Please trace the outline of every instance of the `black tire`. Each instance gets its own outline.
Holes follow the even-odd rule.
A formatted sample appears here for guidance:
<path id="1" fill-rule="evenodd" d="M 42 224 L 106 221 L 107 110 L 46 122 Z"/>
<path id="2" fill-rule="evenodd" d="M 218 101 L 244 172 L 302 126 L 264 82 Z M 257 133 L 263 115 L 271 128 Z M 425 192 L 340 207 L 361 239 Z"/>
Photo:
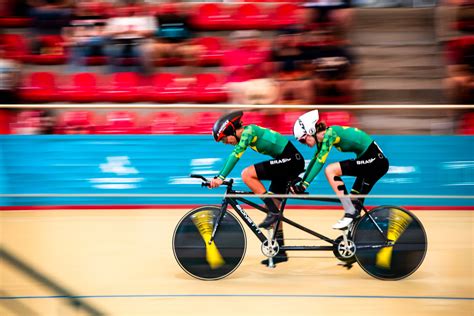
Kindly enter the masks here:
<path id="1" fill-rule="evenodd" d="M 217 262 L 213 264 L 205 258 L 208 252 L 203 236 L 195 223 L 204 223 L 207 229 L 211 231 L 221 207 L 213 206 L 201 206 L 190 211 L 180 220 L 174 232 L 172 244 L 174 255 L 178 263 L 185 272 L 198 279 L 205 280 L 217 280 L 226 277 L 236 270 L 241 263 L 244 257 L 246 249 L 246 238 L 244 230 L 241 224 L 232 213 L 226 212 L 216 232 L 215 239 L 212 246 L 217 248 L 219 254 Z"/>
<path id="2" fill-rule="evenodd" d="M 335 239 L 333 246 L 333 253 L 337 259 L 344 262 L 348 264 L 352 264 L 356 262 L 356 259 L 354 254 L 350 256 L 343 256 L 343 254 L 341 254 L 339 246 L 343 241 L 343 236 L 339 236 L 339 237 Z"/>
<path id="3" fill-rule="evenodd" d="M 353 232 L 353 237 L 356 247 L 356 252 L 355 256 L 362 269 L 370 275 L 376 278 L 384 280 L 399 280 L 407 277 L 416 271 L 422 263 L 426 254 L 427 248 L 427 240 L 426 233 L 419 219 L 412 213 L 402 208 L 395 206 L 379 206 L 363 216 L 359 221 Z M 396 242 L 391 246 L 384 246 L 388 235 Z M 379 232 L 374 224 L 369 217 L 370 214 L 382 231 L 383 235 Z"/>

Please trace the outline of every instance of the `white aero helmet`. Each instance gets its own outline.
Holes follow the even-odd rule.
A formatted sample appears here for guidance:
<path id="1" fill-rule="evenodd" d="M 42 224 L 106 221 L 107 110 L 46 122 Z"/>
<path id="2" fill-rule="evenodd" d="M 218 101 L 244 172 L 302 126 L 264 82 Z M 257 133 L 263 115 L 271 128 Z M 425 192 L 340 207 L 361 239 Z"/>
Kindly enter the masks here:
<path id="1" fill-rule="evenodd" d="M 293 133 L 294 131 L 294 136 L 297 140 L 301 140 L 305 135 L 309 135 L 314 136 L 316 133 L 316 124 L 319 120 L 319 114 L 318 110 L 313 110 L 302 115 L 298 118 L 294 124 Z"/>

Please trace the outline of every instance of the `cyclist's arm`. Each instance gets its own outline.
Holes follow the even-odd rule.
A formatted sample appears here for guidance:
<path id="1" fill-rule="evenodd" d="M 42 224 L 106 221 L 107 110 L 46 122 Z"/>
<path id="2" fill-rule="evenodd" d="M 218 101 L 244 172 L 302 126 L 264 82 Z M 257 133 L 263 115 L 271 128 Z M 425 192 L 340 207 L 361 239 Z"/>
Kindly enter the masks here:
<path id="1" fill-rule="evenodd" d="M 228 176 L 233 169 L 236 164 L 244 153 L 247 148 L 251 142 L 252 139 L 251 134 L 247 133 L 244 131 L 239 142 L 234 148 L 234 149 L 227 159 L 217 177 L 223 180 Z"/>
<path id="2" fill-rule="evenodd" d="M 322 168 L 333 145 L 337 141 L 338 137 L 332 129 L 328 129 L 325 135 L 320 149 L 315 155 L 309 164 L 302 181 L 302 184 L 307 188 L 314 179 L 319 173 Z"/>

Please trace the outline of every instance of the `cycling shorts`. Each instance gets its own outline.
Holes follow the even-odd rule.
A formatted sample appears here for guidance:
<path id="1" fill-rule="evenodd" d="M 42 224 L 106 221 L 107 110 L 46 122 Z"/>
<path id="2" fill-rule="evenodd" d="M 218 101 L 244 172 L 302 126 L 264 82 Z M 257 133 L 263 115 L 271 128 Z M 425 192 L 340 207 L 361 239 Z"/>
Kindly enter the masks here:
<path id="1" fill-rule="evenodd" d="M 259 180 L 272 180 L 268 190 L 276 194 L 285 194 L 286 192 L 287 183 L 292 180 L 297 178 L 299 174 L 303 172 L 305 163 L 302 155 L 294 146 L 291 142 L 288 142 L 283 151 L 279 156 L 273 159 L 255 164 L 256 173 Z"/>
<path id="2" fill-rule="evenodd" d="M 371 181 L 373 184 L 381 178 L 388 171 L 389 165 L 388 160 L 375 142 L 372 142 L 369 146 L 365 153 L 359 158 L 342 161 L 340 163 L 342 175 L 347 176 L 363 177 L 367 181 Z"/>

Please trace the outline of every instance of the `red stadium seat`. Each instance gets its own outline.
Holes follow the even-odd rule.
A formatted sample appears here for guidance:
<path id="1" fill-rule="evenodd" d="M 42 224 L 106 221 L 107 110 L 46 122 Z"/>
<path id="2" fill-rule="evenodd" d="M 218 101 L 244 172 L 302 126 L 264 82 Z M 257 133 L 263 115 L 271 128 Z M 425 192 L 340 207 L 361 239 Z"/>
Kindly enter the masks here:
<path id="1" fill-rule="evenodd" d="M 55 73 L 49 72 L 35 72 L 26 76 L 26 77 L 20 89 L 20 95 L 21 99 L 25 102 L 51 102 L 62 101 L 62 97 L 60 92 L 57 86 L 57 78 Z"/>
<path id="2" fill-rule="evenodd" d="M 457 64 L 461 63 L 463 58 L 464 53 L 467 48 L 474 45 L 474 36 L 470 35 L 459 37 L 451 40 L 446 44 L 445 51 L 445 55 L 446 61 L 448 65 Z"/>
<path id="3" fill-rule="evenodd" d="M 29 53 L 28 50 L 28 46 L 26 41 L 23 35 L 17 34 L 0 34 L 0 44 L 3 45 L 4 54 L 5 58 L 17 60 L 22 62 L 25 61 Z"/>
<path id="4" fill-rule="evenodd" d="M 96 129 L 97 133 L 102 134 L 140 134 L 143 130 L 138 127 L 137 120 L 137 114 L 133 112 L 127 111 L 110 111 L 105 116 L 105 124 L 101 126 Z"/>
<path id="5" fill-rule="evenodd" d="M 55 65 L 62 64 L 66 63 L 67 59 L 67 54 L 63 44 L 64 44 L 63 36 L 55 35 L 42 35 L 37 40 L 41 43 L 40 47 L 41 46 L 39 54 L 34 54 L 30 53 L 27 58 L 27 62 L 35 64 L 48 65 Z"/>
<path id="6" fill-rule="evenodd" d="M 212 128 L 215 122 L 221 117 L 222 113 L 220 112 L 197 112 L 192 114 L 190 122 L 192 122 L 192 126 L 189 126 L 188 133 L 191 134 L 205 134 L 210 135 L 212 131 Z"/>
<path id="7" fill-rule="evenodd" d="M 282 3 L 277 5 L 273 9 L 269 15 L 268 22 L 268 28 L 279 29 L 290 26 L 295 25 L 303 18 L 299 16 L 299 6 L 294 3 Z"/>
<path id="8" fill-rule="evenodd" d="M 62 87 L 63 94 L 66 101 L 73 102 L 97 102 L 102 101 L 103 92 L 98 86 L 98 78 L 96 74 L 92 73 L 80 73 L 70 76 L 70 85 Z"/>
<path id="9" fill-rule="evenodd" d="M 204 47 L 204 51 L 198 58 L 197 65 L 201 67 L 210 66 L 220 66 L 222 62 L 222 58 L 224 55 L 225 47 L 223 38 L 215 36 L 206 36 L 202 37 L 199 37 L 193 40 L 193 44 L 200 45 Z"/>
<path id="10" fill-rule="evenodd" d="M 10 125 L 14 115 L 13 114 L 12 112 L 6 109 L 2 109 L 1 111 L 0 109 L 0 134 L 10 134 L 11 130 Z"/>
<path id="11" fill-rule="evenodd" d="M 267 118 L 265 114 L 259 111 L 245 111 L 244 114 L 242 121 L 243 120 L 244 125 L 255 124 L 263 127 L 267 127 L 266 124 L 267 122 Z"/>
<path id="12" fill-rule="evenodd" d="M 102 99 L 105 101 L 116 102 L 139 102 L 145 99 L 144 98 L 141 87 L 141 80 L 140 76 L 136 73 L 132 72 L 120 72 L 112 75 L 111 82 L 111 86 L 104 88 L 102 93 L 103 93 Z"/>
<path id="13" fill-rule="evenodd" d="M 160 111 L 152 115 L 151 120 L 149 126 L 149 133 L 154 134 L 180 134 L 184 132 L 182 124 L 182 115 L 175 111 Z"/>
<path id="14" fill-rule="evenodd" d="M 106 13 L 109 17 L 124 17 L 134 15 L 142 15 L 147 13 L 149 7 L 145 4 L 132 4 L 128 5 L 124 5 L 110 6 L 104 8 Z"/>
<path id="15" fill-rule="evenodd" d="M 107 56 L 86 56 L 85 59 L 85 65 L 89 66 L 93 66 L 106 65 L 108 61 Z"/>
<path id="16" fill-rule="evenodd" d="M 261 9 L 259 5 L 254 3 L 244 3 L 239 5 L 235 8 L 235 12 L 232 19 L 236 29 L 266 29 L 270 21 L 268 14 L 264 13 Z"/>
<path id="17" fill-rule="evenodd" d="M 215 74 L 207 73 L 209 74 L 196 74 L 194 83 L 190 84 L 189 89 L 189 100 L 193 102 L 202 103 L 222 103 L 228 101 L 228 93 L 224 86 L 223 80 Z"/>
<path id="18" fill-rule="evenodd" d="M 32 19 L 28 17 L 10 16 L 6 17 L 0 17 L 0 27 L 9 28 L 23 27 L 27 27 L 31 25 L 31 23 Z"/>
<path id="19" fill-rule="evenodd" d="M 274 118 L 268 117 L 268 121 L 274 122 L 268 126 L 264 126 L 271 128 L 276 131 L 282 134 L 287 135 L 293 135 L 293 128 L 294 124 L 299 117 L 307 111 L 296 111 L 294 112 L 285 112 L 274 115 Z"/>
<path id="20" fill-rule="evenodd" d="M 319 104 L 350 104 L 354 102 L 354 98 L 352 95 L 348 95 L 334 96 L 335 97 L 330 96 L 326 96 L 316 95 L 314 103 Z"/>
<path id="21" fill-rule="evenodd" d="M 193 25 L 197 28 L 203 30 L 216 30 L 214 31 L 227 30 L 232 29 L 233 25 L 233 20 L 230 14 L 229 14 L 226 6 L 220 3 L 205 3 L 197 5 L 195 13 L 191 19 Z"/>
<path id="22" fill-rule="evenodd" d="M 460 125 L 458 130 L 457 133 L 463 135 L 474 135 L 474 112 L 469 112 L 471 113 L 466 113 L 461 119 Z"/>
<path id="23" fill-rule="evenodd" d="M 355 118 L 350 112 L 346 111 L 335 111 L 333 112 L 320 112 L 320 120 L 325 122 L 328 126 L 334 125 L 347 126 L 353 126 L 356 122 L 355 123 Z"/>
<path id="24" fill-rule="evenodd" d="M 22 13 L 18 12 L 15 12 L 15 5 L 20 4 L 20 1 L 4 0 L 0 2 L 0 27 L 6 28 L 23 27 L 28 27 L 31 23 L 31 18 L 24 16 L 18 16 L 19 13 L 26 15 L 26 12 Z M 21 11 L 26 11 L 25 9 Z"/>
<path id="25" fill-rule="evenodd" d="M 152 82 L 151 86 L 147 89 L 146 96 L 146 100 L 150 101 L 168 103 L 185 102 L 189 99 L 188 86 L 180 81 L 183 79 L 178 75 L 170 73 L 160 73 L 153 76 Z"/>
<path id="26" fill-rule="evenodd" d="M 64 112 L 59 116 L 58 127 L 58 132 L 61 134 L 90 134 L 94 133 L 95 125 L 94 120 L 94 116 L 93 112 L 89 111 L 81 110 L 83 111 L 68 111 Z"/>

